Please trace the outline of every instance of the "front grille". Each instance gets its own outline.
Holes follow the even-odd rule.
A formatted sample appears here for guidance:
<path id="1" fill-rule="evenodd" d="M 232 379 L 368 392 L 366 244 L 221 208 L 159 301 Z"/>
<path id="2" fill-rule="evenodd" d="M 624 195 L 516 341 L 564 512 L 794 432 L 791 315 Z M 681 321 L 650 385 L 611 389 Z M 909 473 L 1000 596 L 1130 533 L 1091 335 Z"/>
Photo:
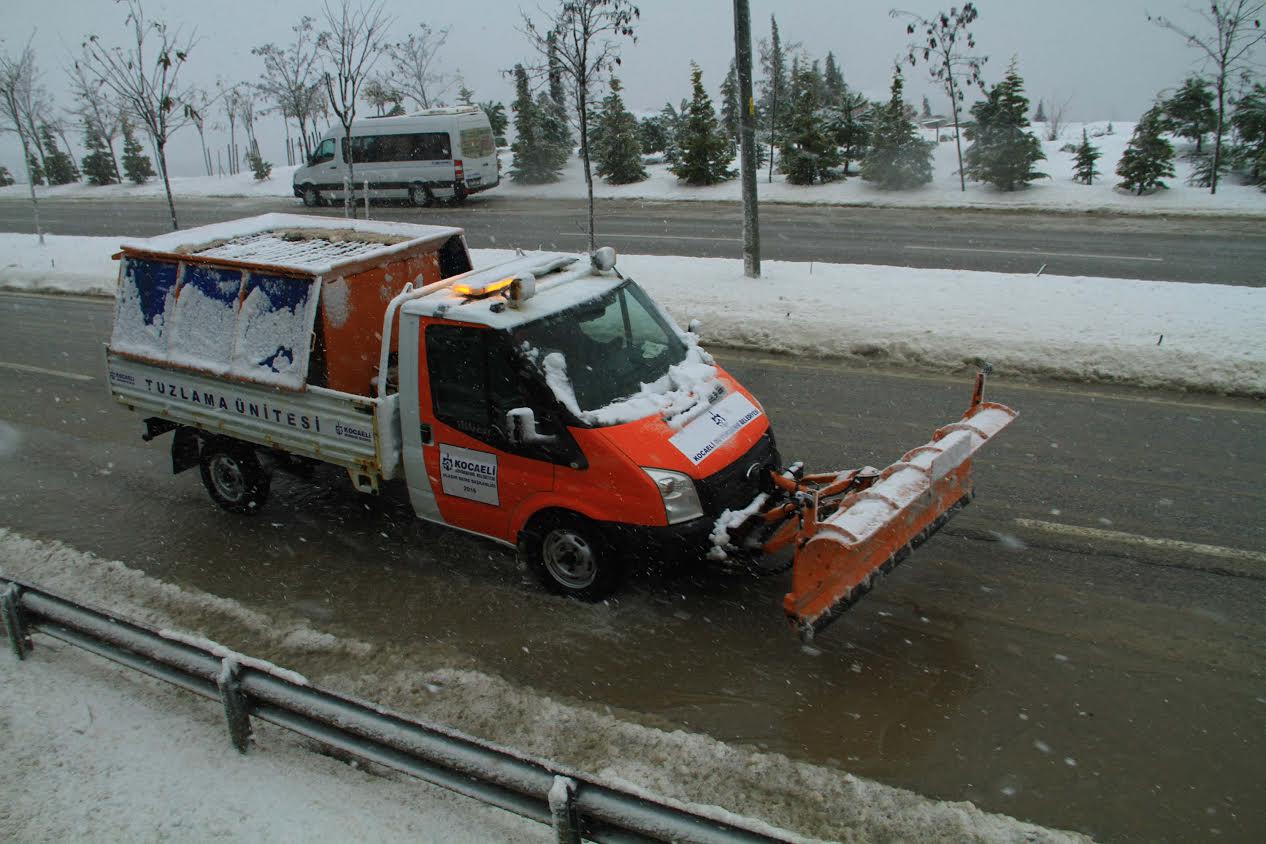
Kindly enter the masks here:
<path id="1" fill-rule="evenodd" d="M 752 473 L 749 478 L 749 469 L 754 463 L 764 467 L 780 467 L 780 459 L 771 429 L 766 431 L 751 449 L 722 470 L 706 478 L 696 481 L 696 486 L 705 515 L 716 519 L 725 509 L 736 510 L 746 507 L 760 491 L 760 473 Z"/>

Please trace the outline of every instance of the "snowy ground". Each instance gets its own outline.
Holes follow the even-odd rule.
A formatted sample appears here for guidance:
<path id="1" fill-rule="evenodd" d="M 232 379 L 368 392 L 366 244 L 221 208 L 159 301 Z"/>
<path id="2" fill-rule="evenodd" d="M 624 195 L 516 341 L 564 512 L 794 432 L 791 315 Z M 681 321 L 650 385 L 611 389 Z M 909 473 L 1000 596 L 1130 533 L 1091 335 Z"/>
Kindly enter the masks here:
<path id="1" fill-rule="evenodd" d="M 893 364 L 945 371 L 962 371 L 986 359 L 1005 374 L 1266 396 L 1266 289 L 1218 285 L 917 269 L 880 266 L 765 262 L 762 280 L 744 279 L 740 260 L 629 255 L 620 257 L 620 268 L 643 285 L 683 324 L 691 318 L 701 319 L 705 344 Z M 0 287 L 113 295 L 116 270 L 110 258 L 122 239 L 50 236 L 42 248 L 31 235 L 0 234 Z M 474 250 L 475 265 L 486 266 L 512 257 L 506 250 Z"/>
<path id="2" fill-rule="evenodd" d="M 110 840 L 395 841 L 549 841 L 545 828 L 391 773 L 361 769 L 316 754 L 305 741 L 257 723 L 257 744 L 246 757 L 228 744 L 221 707 L 38 636 L 32 659 L 19 664 L 6 649 L 0 660 L 0 750 L 11 763 L 0 768 L 0 789 L 7 799 L 0 813 L 0 839 L 27 841 Z M 0 527 L 0 555 L 4 573 L 150 624 L 210 635 L 239 650 L 302 670 L 319 683 L 589 771 L 600 778 L 696 805 L 715 806 L 756 817 L 807 837 L 833 840 L 967 842 L 1085 842 L 1084 836 L 1049 830 L 961 803 L 939 802 L 847 774 L 677 731 L 670 733 L 566 704 L 477 671 L 414 665 L 409 654 L 389 653 L 313 629 L 304 619 L 266 616 L 233 601 L 166 583 L 130 568 L 53 542 L 32 541 Z M 354 655 L 352 676 L 321 677 L 308 669 Z"/>
<path id="3" fill-rule="evenodd" d="M 1041 141 L 1047 158 L 1038 168 L 1050 176 L 1022 190 L 1005 194 L 983 184 L 968 183 L 966 192 L 960 191 L 954 143 L 940 142 L 935 152 L 933 183 L 913 191 L 884 192 L 855 177 L 819 186 L 791 186 L 777 172 L 769 184 L 766 170 L 758 180 L 759 195 L 763 201 L 784 203 L 868 205 L 890 207 L 961 207 L 1133 213 L 1218 213 L 1266 215 L 1266 193 L 1231 176 L 1221 184 L 1217 195 L 1185 183 L 1192 168 L 1180 157 L 1175 161 L 1176 177 L 1167 181 L 1169 188 L 1141 198 L 1117 189 L 1114 171 L 1134 129 L 1134 123 L 1114 123 L 1112 134 L 1106 134 L 1108 122 L 1067 124 L 1056 141 Z M 598 181 L 594 192 L 601 198 L 668 200 L 738 200 L 740 188 L 736 179 L 713 187 L 689 187 L 678 182 L 664 164 L 649 165 L 650 179 L 633 185 L 612 186 Z M 255 182 L 249 172 L 230 177 L 176 177 L 172 189 L 179 196 L 292 196 L 292 167 L 275 167 L 270 181 Z M 498 195 L 529 198 L 581 198 L 586 194 L 580 160 L 572 160 L 558 183 L 538 186 L 514 185 L 507 177 L 495 191 Z M 1091 187 L 1072 182 L 1073 156 L 1059 147 L 1080 141 L 1083 127 L 1089 131 L 1103 155 L 1098 164 L 1104 175 Z M 95 187 L 80 184 L 40 189 L 40 195 L 54 197 L 163 196 L 162 182 L 153 179 L 148 184 Z M 0 197 L 25 197 L 28 190 L 23 184 L 0 188 Z M 508 174 L 513 159 L 507 151 L 502 156 L 502 174 Z M 1032 131 L 1043 138 L 1046 125 L 1036 123 Z M 1186 142 L 1175 140 L 1175 148 L 1180 154 L 1188 148 Z"/>

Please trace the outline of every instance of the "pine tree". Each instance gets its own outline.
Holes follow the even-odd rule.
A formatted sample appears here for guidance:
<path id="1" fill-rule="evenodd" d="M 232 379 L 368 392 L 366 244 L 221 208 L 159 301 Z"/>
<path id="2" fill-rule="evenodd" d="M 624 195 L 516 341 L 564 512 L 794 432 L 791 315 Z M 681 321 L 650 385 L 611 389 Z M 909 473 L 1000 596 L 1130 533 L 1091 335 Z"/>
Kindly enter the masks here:
<path id="1" fill-rule="evenodd" d="M 1124 180 L 1118 185 L 1141 195 L 1146 191 L 1167 187 L 1161 179 L 1174 176 L 1173 159 L 1173 148 L 1169 141 L 1161 137 L 1164 117 L 1162 107 L 1158 104 L 1146 112 L 1140 120 L 1115 172 Z"/>
<path id="2" fill-rule="evenodd" d="M 1217 115 L 1214 95 L 1206 81 L 1198 77 L 1187 78 L 1177 93 L 1161 103 L 1164 114 L 1163 129 L 1196 144 L 1195 152 L 1201 155 L 1204 136 L 1217 130 Z"/>
<path id="3" fill-rule="evenodd" d="M 124 117 L 121 123 L 121 131 L 123 138 L 123 161 L 124 173 L 129 180 L 136 184 L 143 184 L 147 179 L 156 175 L 153 169 L 150 158 L 144 154 L 142 146 L 136 139 L 129 121 Z"/>
<path id="4" fill-rule="evenodd" d="M 1096 162 L 1102 155 L 1098 148 L 1090 144 L 1086 130 L 1083 128 L 1083 142 L 1076 148 L 1073 180 L 1082 184 L 1091 185 L 1095 176 L 1102 174 L 1096 168 Z"/>
<path id="5" fill-rule="evenodd" d="M 783 147 L 781 167 L 789 183 L 805 185 L 828 181 L 836 176 L 834 169 L 842 162 L 837 146 L 826 130 L 819 112 L 819 77 L 812 69 L 802 70 L 795 83 L 796 97 L 792 104 Z"/>
<path id="6" fill-rule="evenodd" d="M 27 158 L 28 162 L 28 169 L 32 184 L 36 186 L 40 186 L 45 184 L 45 178 L 43 169 L 40 165 L 38 158 L 34 153 L 29 153 Z"/>
<path id="7" fill-rule="evenodd" d="M 108 151 L 106 143 L 92 121 L 84 118 L 84 143 L 87 153 L 82 160 L 82 169 L 90 184 L 98 186 L 113 184 L 117 181 L 113 160 Z"/>
<path id="8" fill-rule="evenodd" d="M 555 151 L 544 136 L 540 110 L 530 91 L 526 70 L 521 64 L 514 67 L 516 97 L 512 107 L 515 115 L 516 138 L 512 148 L 514 160 L 509 176 L 515 183 L 532 184 L 552 183 L 558 181 L 561 164 Z"/>
<path id="9" fill-rule="evenodd" d="M 975 104 L 970 110 L 976 121 L 976 137 L 966 156 L 966 170 L 969 178 L 991 184 L 1001 190 L 1012 191 L 1044 175 L 1034 169 L 1034 164 L 1046 158 L 1039 140 L 1027 130 L 1030 125 L 1027 115 L 1029 103 L 1023 94 L 1023 84 L 1013 60 L 1003 81 L 992 87 L 986 100 Z"/>
<path id="10" fill-rule="evenodd" d="M 458 102 L 465 106 L 470 106 L 475 104 L 474 101 L 475 92 L 468 88 L 463 84 L 459 84 L 458 98 Z"/>
<path id="11" fill-rule="evenodd" d="M 63 185 L 78 181 L 78 170 L 70 156 L 59 148 L 50 126 L 46 124 L 40 127 L 40 145 L 44 151 L 44 163 L 45 177 L 50 185 Z"/>
<path id="12" fill-rule="evenodd" d="M 922 99 L 922 107 L 920 117 L 925 120 L 930 119 L 932 115 L 930 104 L 928 97 L 925 94 Z"/>
<path id="13" fill-rule="evenodd" d="M 618 79 L 612 78 L 610 95 L 603 100 L 595 125 L 595 137 L 591 135 L 590 142 L 593 149 L 597 175 L 611 184 L 624 184 L 642 181 L 649 176 L 642 165 L 637 120 L 626 108 L 620 95 L 621 85 Z"/>
<path id="14" fill-rule="evenodd" d="M 780 144 L 782 129 L 786 120 L 789 97 L 789 84 L 785 52 L 776 18 L 771 13 L 771 33 L 769 42 L 762 41 L 760 48 L 760 61 L 764 75 L 760 106 L 763 127 L 770 149 Z"/>
<path id="15" fill-rule="evenodd" d="M 889 102 L 877 110 L 868 150 L 861 167 L 862 178 L 885 190 L 910 189 L 932 181 L 932 152 L 935 144 L 920 138 L 917 130 L 907 115 L 903 94 L 903 81 L 899 71 L 894 74 Z"/>
<path id="16" fill-rule="evenodd" d="M 680 109 L 674 108 L 670 102 L 666 102 L 657 119 L 663 128 L 665 134 L 664 157 L 671 164 L 676 164 L 680 159 L 681 150 L 680 141 L 685 115 L 689 108 L 689 101 L 683 99 Z"/>
<path id="17" fill-rule="evenodd" d="M 644 153 L 658 153 L 663 152 L 668 144 L 668 136 L 662 119 L 658 116 L 650 116 L 638 121 L 638 133 L 639 145 Z"/>
<path id="18" fill-rule="evenodd" d="M 1237 100 L 1231 121 L 1240 142 L 1232 152 L 1237 165 L 1243 168 L 1252 183 L 1266 186 L 1266 85 L 1259 83 Z"/>
<path id="19" fill-rule="evenodd" d="M 824 104 L 828 107 L 838 107 L 842 106 L 846 88 L 842 72 L 832 52 L 828 52 L 825 62 L 823 82 L 825 90 Z"/>
<path id="20" fill-rule="evenodd" d="M 539 132 L 551 162 L 559 171 L 565 166 L 574 152 L 573 138 L 565 109 L 559 108 L 556 102 L 544 92 L 537 95 L 537 105 Z"/>
<path id="21" fill-rule="evenodd" d="M 1047 122 L 1047 116 L 1045 113 L 1043 101 L 1039 100 L 1033 117 L 1033 121 L 1039 123 L 1043 123 Z"/>
<path id="22" fill-rule="evenodd" d="M 6 187 L 14 184 L 15 180 L 6 166 L 0 164 L 0 187 Z"/>
<path id="23" fill-rule="evenodd" d="M 712 102 L 702 84 L 702 70 L 692 61 L 691 66 L 693 95 L 688 109 L 682 119 L 678 136 L 679 160 L 669 168 L 680 180 L 692 185 L 711 185 L 729 178 L 734 174 L 729 168 L 732 155 L 729 142 L 721 130 Z"/>

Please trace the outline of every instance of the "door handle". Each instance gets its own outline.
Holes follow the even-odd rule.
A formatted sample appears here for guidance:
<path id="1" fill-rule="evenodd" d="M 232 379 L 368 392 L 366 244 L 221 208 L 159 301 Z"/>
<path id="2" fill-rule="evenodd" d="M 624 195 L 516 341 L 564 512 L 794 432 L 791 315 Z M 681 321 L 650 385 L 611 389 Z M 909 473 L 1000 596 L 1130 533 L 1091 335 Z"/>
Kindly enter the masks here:
<path id="1" fill-rule="evenodd" d="M 432 438 L 432 430 L 430 425 L 425 423 L 420 425 L 420 431 L 421 441 L 423 445 L 431 445 L 433 441 Z"/>

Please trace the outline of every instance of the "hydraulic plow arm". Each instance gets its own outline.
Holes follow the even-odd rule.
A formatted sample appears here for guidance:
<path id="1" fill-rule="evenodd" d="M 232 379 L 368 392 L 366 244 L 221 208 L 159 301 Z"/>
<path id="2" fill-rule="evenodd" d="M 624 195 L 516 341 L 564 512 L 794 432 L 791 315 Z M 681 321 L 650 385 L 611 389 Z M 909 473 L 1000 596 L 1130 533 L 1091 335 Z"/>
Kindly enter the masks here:
<path id="1" fill-rule="evenodd" d="M 791 588 L 783 602 L 789 620 L 806 641 L 869 590 L 875 577 L 890 570 L 972 499 L 972 459 L 976 452 L 1016 418 L 1017 412 L 1003 405 L 983 401 L 985 371 L 978 375 L 971 405 L 959 421 L 937 429 L 930 442 L 911 450 L 882 471 L 869 468 L 795 479 L 786 474 L 774 474 L 773 484 L 785 494 L 781 502 L 759 516 L 768 523 L 785 520 L 762 547 L 769 553 L 794 542 Z"/>

